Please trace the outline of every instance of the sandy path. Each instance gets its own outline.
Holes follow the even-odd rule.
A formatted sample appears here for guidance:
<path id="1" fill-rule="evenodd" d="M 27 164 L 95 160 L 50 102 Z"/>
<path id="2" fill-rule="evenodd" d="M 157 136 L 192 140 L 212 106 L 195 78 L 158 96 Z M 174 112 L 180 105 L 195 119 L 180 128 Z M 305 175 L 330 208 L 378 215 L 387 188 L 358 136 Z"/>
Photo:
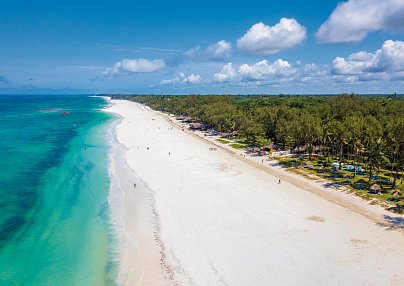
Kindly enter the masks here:
<path id="1" fill-rule="evenodd" d="M 129 194 L 120 198 L 126 232 L 125 239 L 136 241 L 136 247 L 129 242 L 122 249 L 125 254 L 120 283 L 128 285 L 161 285 L 165 283 L 184 285 L 404 285 L 404 237 L 399 231 L 388 231 L 364 216 L 322 198 L 285 181 L 278 185 L 278 178 L 235 158 L 223 150 L 209 151 L 209 145 L 172 126 L 161 116 L 135 103 L 124 101 L 113 101 L 114 105 L 109 110 L 123 116 L 122 122 L 117 127 L 117 139 L 127 148 L 124 154 L 128 164 L 136 175 L 128 181 L 126 176 L 121 176 L 121 192 Z M 135 190 L 130 180 L 136 180 L 139 185 Z M 125 171 L 114 170 L 113 174 L 121 174 Z"/>

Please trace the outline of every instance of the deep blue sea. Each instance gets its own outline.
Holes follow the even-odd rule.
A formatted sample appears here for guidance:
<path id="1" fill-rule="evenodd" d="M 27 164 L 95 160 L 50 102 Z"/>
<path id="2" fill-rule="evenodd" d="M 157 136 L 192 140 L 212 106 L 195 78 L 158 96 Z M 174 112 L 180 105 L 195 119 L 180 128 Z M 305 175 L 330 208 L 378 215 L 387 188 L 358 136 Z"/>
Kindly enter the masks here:
<path id="1" fill-rule="evenodd" d="M 116 272 L 112 232 L 109 221 L 108 190 L 109 192 L 107 129 L 114 118 L 109 114 L 99 110 L 108 104 L 103 98 L 81 95 L 68 96 L 30 95 L 0 95 L 0 285 L 97 285 L 113 285 Z"/>

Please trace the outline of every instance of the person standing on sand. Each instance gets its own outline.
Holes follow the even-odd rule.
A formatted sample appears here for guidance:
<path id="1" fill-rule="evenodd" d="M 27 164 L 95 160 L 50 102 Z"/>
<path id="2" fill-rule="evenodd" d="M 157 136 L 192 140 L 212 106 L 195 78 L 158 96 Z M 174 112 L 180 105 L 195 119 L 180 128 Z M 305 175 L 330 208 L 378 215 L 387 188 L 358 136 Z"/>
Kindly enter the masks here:
<path id="1" fill-rule="evenodd" d="M 278 184 L 281 184 L 281 181 L 279 177 Z"/>

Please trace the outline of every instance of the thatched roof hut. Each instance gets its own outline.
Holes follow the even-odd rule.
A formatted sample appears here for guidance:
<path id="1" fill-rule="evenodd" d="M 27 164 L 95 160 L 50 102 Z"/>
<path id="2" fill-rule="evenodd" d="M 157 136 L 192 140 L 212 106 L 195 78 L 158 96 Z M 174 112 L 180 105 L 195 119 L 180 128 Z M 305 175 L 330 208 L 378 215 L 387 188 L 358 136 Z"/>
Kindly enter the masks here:
<path id="1" fill-rule="evenodd" d="M 191 129 L 196 130 L 206 130 L 207 128 L 206 124 L 202 123 L 191 123 L 190 126 Z"/>
<path id="2" fill-rule="evenodd" d="M 256 146 L 251 146 L 253 147 L 247 147 L 247 152 L 251 153 L 255 153 L 260 152 L 260 147 Z"/>
<path id="3" fill-rule="evenodd" d="M 192 122 L 192 118 L 190 117 L 185 117 L 182 121 L 185 123 L 191 123 Z"/>
<path id="4" fill-rule="evenodd" d="M 271 144 L 264 146 L 261 147 L 261 150 L 268 151 L 273 150 L 277 151 L 275 150 L 280 150 L 281 148 L 282 147 L 276 144 L 271 143 Z"/>
<path id="5" fill-rule="evenodd" d="M 219 135 L 223 138 L 235 138 L 237 135 L 237 133 L 235 132 L 223 132 Z"/>
<path id="6" fill-rule="evenodd" d="M 373 184 L 370 188 L 371 190 L 379 192 L 380 190 L 381 192 L 381 186 L 377 184 Z"/>

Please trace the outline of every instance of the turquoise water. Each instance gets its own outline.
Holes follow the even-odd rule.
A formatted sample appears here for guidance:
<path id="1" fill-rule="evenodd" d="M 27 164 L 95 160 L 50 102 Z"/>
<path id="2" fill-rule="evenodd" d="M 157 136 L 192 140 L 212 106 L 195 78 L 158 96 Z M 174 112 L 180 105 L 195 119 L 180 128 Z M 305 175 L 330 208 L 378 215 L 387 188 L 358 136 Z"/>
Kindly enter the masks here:
<path id="1" fill-rule="evenodd" d="M 108 199 L 109 182 L 107 164 L 108 147 L 105 133 L 113 116 L 98 110 L 106 105 L 104 99 L 86 96 L 10 96 L 0 95 L 0 281 L 0 285 L 113 285 L 116 269 L 113 259 L 113 239 L 110 234 Z"/>

